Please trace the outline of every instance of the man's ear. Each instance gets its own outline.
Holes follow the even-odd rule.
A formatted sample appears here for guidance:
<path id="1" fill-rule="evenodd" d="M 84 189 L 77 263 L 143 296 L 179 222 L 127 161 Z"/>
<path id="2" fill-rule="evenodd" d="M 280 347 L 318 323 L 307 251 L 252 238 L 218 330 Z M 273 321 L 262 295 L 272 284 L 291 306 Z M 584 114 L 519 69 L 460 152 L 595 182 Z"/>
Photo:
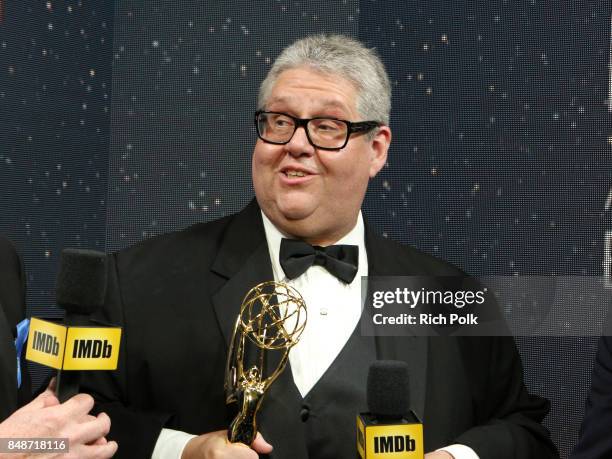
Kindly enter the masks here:
<path id="1" fill-rule="evenodd" d="M 391 141 L 392 136 L 390 128 L 387 126 L 380 126 L 374 138 L 371 142 L 370 177 L 371 178 L 375 177 L 385 164 L 387 160 L 387 154 Z"/>

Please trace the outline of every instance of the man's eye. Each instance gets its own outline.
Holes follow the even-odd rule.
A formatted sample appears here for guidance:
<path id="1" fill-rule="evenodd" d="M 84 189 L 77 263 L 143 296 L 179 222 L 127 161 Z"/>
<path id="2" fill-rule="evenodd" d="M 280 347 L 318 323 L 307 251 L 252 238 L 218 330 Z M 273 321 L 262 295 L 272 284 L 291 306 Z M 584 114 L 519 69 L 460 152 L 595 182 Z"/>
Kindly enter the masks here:
<path id="1" fill-rule="evenodd" d="M 274 127 L 283 128 L 289 127 L 292 125 L 291 120 L 283 118 L 277 118 L 272 121 L 272 123 Z"/>
<path id="2" fill-rule="evenodd" d="M 338 127 L 337 123 L 331 122 L 321 122 L 317 127 L 318 130 L 326 132 L 331 132 L 339 130 L 339 125 Z"/>

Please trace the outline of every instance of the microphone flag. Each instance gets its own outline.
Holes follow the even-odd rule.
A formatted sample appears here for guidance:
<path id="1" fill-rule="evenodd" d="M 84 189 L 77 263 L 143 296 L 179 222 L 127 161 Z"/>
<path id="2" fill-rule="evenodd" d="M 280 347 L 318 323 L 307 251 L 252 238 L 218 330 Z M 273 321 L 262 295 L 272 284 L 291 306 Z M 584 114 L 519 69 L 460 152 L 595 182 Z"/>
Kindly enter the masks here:
<path id="1" fill-rule="evenodd" d="M 30 324 L 26 353 L 26 359 L 59 370 L 117 370 L 122 327 L 102 327 L 66 326 L 32 317 Z"/>

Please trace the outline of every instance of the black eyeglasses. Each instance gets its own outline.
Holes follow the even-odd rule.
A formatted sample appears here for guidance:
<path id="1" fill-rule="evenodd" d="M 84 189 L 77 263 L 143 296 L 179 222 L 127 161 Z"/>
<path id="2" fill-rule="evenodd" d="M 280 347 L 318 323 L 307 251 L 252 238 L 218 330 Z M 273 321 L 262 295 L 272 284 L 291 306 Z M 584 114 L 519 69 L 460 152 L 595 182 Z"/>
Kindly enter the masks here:
<path id="1" fill-rule="evenodd" d="M 274 144 L 287 144 L 292 138 L 296 130 L 300 127 L 304 127 L 309 143 L 315 147 L 325 150 L 337 150 L 345 147 L 352 133 L 366 133 L 377 127 L 381 126 L 380 122 L 372 121 L 353 122 L 332 118 L 326 118 L 320 117 L 308 119 L 297 118 L 284 113 L 263 111 L 259 110 L 255 114 L 255 121 L 258 137 L 263 141 Z"/>

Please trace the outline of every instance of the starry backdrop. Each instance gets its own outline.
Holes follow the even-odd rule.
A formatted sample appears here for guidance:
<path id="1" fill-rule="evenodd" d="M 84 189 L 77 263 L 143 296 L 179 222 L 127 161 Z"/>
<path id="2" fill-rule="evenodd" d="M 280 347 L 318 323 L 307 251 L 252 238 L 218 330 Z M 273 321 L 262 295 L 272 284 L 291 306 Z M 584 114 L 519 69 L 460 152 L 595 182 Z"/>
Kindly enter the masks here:
<path id="1" fill-rule="evenodd" d="M 60 316 L 54 305 L 54 286 L 59 250 L 69 246 L 114 251 L 141 239 L 235 212 L 251 199 L 250 156 L 255 139 L 252 121 L 258 85 L 282 48 L 297 38 L 320 31 L 351 35 L 378 49 L 393 82 L 392 143 L 388 165 L 372 184 L 363 210 L 371 223 L 387 236 L 451 261 L 474 275 L 600 276 L 609 269 L 605 233 L 612 230 L 612 179 L 609 86 L 611 7 L 610 2 L 560 2 L 552 9 L 549 2 L 470 1 L 407 1 L 179 1 L 116 2 L 0 0 L 0 230 L 16 243 L 28 273 L 28 306 L 30 315 Z M 570 338 L 518 338 L 530 389 L 551 399 L 553 408 L 546 421 L 565 458 L 576 440 L 597 340 L 578 328 Z"/>

